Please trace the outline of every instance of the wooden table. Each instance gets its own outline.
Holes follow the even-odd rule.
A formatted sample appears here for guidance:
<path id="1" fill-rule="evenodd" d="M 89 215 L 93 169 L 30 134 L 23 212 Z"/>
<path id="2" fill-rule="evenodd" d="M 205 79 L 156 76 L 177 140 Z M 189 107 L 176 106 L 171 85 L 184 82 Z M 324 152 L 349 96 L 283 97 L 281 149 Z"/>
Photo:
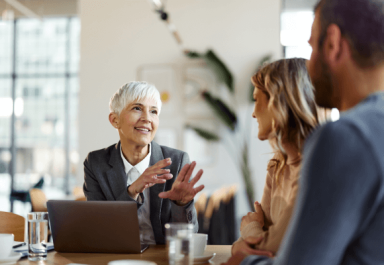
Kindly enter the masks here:
<path id="1" fill-rule="evenodd" d="M 155 245 L 151 246 L 141 254 L 116 254 L 94 253 L 58 253 L 54 251 L 48 253 L 47 260 L 43 262 L 33 262 L 26 259 L 19 260 L 16 264 L 24 265 L 29 264 L 53 264 L 57 265 L 73 263 L 88 264 L 106 264 L 113 260 L 131 259 L 152 261 L 160 265 L 168 265 L 168 259 L 165 245 Z M 231 246 L 229 245 L 221 246 L 223 245 L 208 245 L 205 251 L 213 252 L 217 255 L 212 259 L 210 263 L 198 263 L 201 264 L 220 264 L 227 261 L 231 254 Z"/>

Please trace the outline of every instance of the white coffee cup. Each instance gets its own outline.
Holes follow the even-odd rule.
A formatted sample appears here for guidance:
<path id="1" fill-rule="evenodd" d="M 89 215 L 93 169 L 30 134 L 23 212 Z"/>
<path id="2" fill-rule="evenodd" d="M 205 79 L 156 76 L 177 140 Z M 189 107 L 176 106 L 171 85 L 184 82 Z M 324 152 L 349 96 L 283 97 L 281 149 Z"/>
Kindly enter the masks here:
<path id="1" fill-rule="evenodd" d="M 12 249 L 14 241 L 14 236 L 15 235 L 11 234 L 0 233 L 0 258 L 6 258 L 10 256 Z"/>
<path id="2" fill-rule="evenodd" d="M 194 233 L 196 234 L 193 234 L 193 241 L 194 257 L 200 257 L 204 255 L 204 252 L 206 248 L 208 236 L 207 234 L 198 233 Z"/>

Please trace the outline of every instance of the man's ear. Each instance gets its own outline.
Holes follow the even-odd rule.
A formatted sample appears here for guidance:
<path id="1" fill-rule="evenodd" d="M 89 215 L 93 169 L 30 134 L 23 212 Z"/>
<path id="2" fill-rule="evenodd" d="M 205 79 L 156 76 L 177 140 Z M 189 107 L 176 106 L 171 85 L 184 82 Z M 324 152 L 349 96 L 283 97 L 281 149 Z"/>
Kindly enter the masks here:
<path id="1" fill-rule="evenodd" d="M 335 24 L 331 24 L 328 28 L 326 37 L 324 42 L 323 49 L 323 53 L 326 61 L 330 67 L 335 66 L 337 67 L 345 58 L 345 57 L 349 55 L 349 48 L 347 40 L 342 36 L 340 28 Z"/>
<path id="2" fill-rule="evenodd" d="M 109 115 L 109 121 L 114 128 L 118 129 L 119 127 L 119 117 L 116 113 L 112 112 Z"/>

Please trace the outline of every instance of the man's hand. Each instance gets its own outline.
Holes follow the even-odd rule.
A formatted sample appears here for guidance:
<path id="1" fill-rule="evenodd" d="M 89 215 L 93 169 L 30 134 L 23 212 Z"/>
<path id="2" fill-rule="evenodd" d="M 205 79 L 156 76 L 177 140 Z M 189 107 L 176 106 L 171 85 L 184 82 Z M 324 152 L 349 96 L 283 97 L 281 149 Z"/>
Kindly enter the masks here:
<path id="1" fill-rule="evenodd" d="M 255 210 L 255 212 L 250 212 L 246 215 L 242 217 L 240 229 L 241 230 L 247 225 L 251 222 L 255 221 L 259 223 L 262 228 L 264 225 L 264 214 L 262 209 L 260 203 L 256 201 L 254 204 Z"/>
<path id="2" fill-rule="evenodd" d="M 134 199 L 147 188 L 159 183 L 164 183 L 173 177 L 169 169 L 163 169 L 163 168 L 172 164 L 171 158 L 167 158 L 158 162 L 152 166 L 147 168 L 139 178 L 128 187 L 128 192 L 130 196 Z"/>
<path id="3" fill-rule="evenodd" d="M 205 185 L 201 185 L 196 188 L 193 187 L 198 181 L 201 177 L 204 171 L 200 169 L 193 179 L 189 183 L 189 180 L 196 165 L 196 162 L 192 162 L 191 164 L 186 164 L 181 170 L 178 176 L 174 182 L 170 191 L 162 192 L 159 195 L 160 198 L 167 198 L 176 201 L 177 204 L 181 206 L 185 205 L 193 199 L 195 195 L 203 189 Z"/>
<path id="4" fill-rule="evenodd" d="M 237 241 L 233 244 L 231 252 L 232 252 L 232 256 L 239 252 L 247 256 L 250 255 L 260 255 L 264 256 L 273 257 L 274 256 L 272 252 L 266 250 L 262 250 L 254 249 L 254 246 L 260 243 L 263 239 L 263 237 L 257 237 L 259 238 L 252 237 L 248 237 L 244 240 L 241 240 Z"/>
<path id="5" fill-rule="evenodd" d="M 255 245 L 259 243 L 263 240 L 263 237 L 257 237 L 259 238 L 252 237 L 248 237 L 244 240 L 237 241 L 233 246 L 232 249 L 232 257 L 225 263 L 220 264 L 223 265 L 239 265 L 244 259 L 245 258 L 250 255 L 260 255 L 264 256 L 273 257 L 274 256 L 272 252 L 264 250 L 260 250 L 254 249 L 251 246 Z"/>
<path id="6" fill-rule="evenodd" d="M 231 256 L 229 260 L 225 263 L 221 263 L 221 265 L 239 265 L 243 260 L 243 259 L 247 257 L 247 255 L 241 252 L 237 252 L 235 255 Z"/>

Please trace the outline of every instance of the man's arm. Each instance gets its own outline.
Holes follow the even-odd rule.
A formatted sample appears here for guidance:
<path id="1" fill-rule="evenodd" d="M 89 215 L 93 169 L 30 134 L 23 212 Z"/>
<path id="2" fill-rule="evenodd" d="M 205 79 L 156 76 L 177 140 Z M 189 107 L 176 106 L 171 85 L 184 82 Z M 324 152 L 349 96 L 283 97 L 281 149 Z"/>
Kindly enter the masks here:
<path id="1" fill-rule="evenodd" d="M 378 205 L 375 201 L 379 186 L 378 165 L 375 160 L 370 146 L 354 127 L 341 120 L 334 123 L 329 123 L 312 135 L 305 147 L 300 188 L 292 220 L 276 259 L 273 261 L 267 258 L 258 256 L 251 256 L 245 259 L 241 264 L 250 264 L 301 265 L 340 264 L 348 245 L 360 234 L 361 230 L 371 219 Z"/>

